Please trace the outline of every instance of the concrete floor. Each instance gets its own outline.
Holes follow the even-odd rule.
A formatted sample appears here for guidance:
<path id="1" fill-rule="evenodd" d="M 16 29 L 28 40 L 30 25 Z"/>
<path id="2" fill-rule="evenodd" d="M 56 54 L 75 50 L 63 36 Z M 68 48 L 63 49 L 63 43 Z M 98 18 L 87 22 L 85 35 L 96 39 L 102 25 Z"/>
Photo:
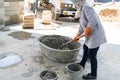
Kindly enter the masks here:
<path id="1" fill-rule="evenodd" d="M 48 26 L 41 24 L 41 20 L 39 15 L 35 20 L 35 29 L 22 29 L 22 24 L 13 25 L 5 27 L 8 29 L 0 30 L 0 54 L 2 54 L 6 52 L 14 52 L 18 55 L 22 57 L 22 61 L 21 62 L 11 66 L 4 68 L 0 68 L 0 80 L 42 80 L 40 77 L 40 73 L 45 70 L 52 70 L 56 72 L 58 77 L 58 80 L 70 80 L 68 72 L 66 69 L 66 63 L 57 63 L 53 61 L 50 60 L 43 55 L 39 47 L 39 43 L 38 38 L 42 35 L 54 34 L 63 35 L 73 38 L 76 35 L 79 25 L 77 22 L 72 23 L 68 21 L 65 22 L 61 21 L 54 21 Z M 97 80 L 118 80 L 120 77 L 120 52 L 120 36 L 119 38 L 120 30 L 120 26 L 119 22 L 114 23 L 110 22 L 102 22 L 104 26 L 108 42 L 100 47 L 100 49 L 98 53 L 98 76 Z M 87 74 L 90 70 L 90 68 L 89 61 L 88 61 L 85 69 L 81 75 L 83 74 Z M 78 62 L 81 60 L 82 54 L 82 46 L 81 49 L 76 62 Z M 78 41 L 82 44 L 83 44 L 84 40 L 84 38 L 83 38 Z M 47 27 L 50 29 L 42 29 L 39 27 Z M 69 19 L 67 18 L 66 18 L 67 20 Z"/>
<path id="2" fill-rule="evenodd" d="M 5 29 L 0 31 L 0 37 L 1 35 L 0 42 L 0 54 L 2 54 L 6 52 L 10 52 L 12 51 L 16 53 L 18 55 L 22 57 L 22 62 L 16 64 L 5 68 L 0 68 L 0 80 L 42 80 L 40 77 L 40 73 L 45 70 L 52 70 L 56 72 L 58 76 L 59 79 L 57 80 L 70 80 L 69 75 L 66 69 L 66 64 L 61 63 L 57 63 L 48 59 L 44 56 L 40 50 L 39 46 L 39 42 L 37 39 L 42 35 L 52 34 L 56 34 L 68 36 L 73 38 L 75 35 L 77 31 L 77 29 L 78 23 L 72 23 L 66 22 L 62 23 L 61 21 L 62 26 L 59 24 L 53 23 L 58 26 L 55 30 L 40 30 L 26 29 L 26 30 L 21 28 L 21 24 L 8 26 L 6 31 Z M 98 54 L 98 79 L 96 80 L 118 80 L 120 77 L 120 56 L 119 52 L 120 48 L 120 39 L 118 36 L 119 33 L 120 35 L 120 27 L 114 26 L 113 28 L 113 25 L 115 24 L 111 23 L 104 22 L 103 25 L 111 24 L 112 25 L 108 27 L 107 25 L 105 28 L 106 34 L 108 41 L 107 43 L 101 46 L 99 51 Z M 86 67 L 82 74 L 86 74 L 90 71 L 90 67 L 89 62 L 87 62 Z M 77 59 L 77 62 L 81 60 L 82 54 L 82 46 L 81 49 Z M 82 44 L 84 42 L 84 38 L 82 38 L 79 42 Z M 36 23 L 38 21 L 39 23 L 40 19 L 36 19 Z M 67 25 L 69 24 L 70 26 Z"/>

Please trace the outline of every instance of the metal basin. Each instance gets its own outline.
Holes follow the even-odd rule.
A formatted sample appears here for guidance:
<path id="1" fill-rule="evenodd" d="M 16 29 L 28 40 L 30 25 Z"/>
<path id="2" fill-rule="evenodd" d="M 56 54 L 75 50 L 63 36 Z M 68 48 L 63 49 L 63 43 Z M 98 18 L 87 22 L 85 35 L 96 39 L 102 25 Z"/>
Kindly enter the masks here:
<path id="1" fill-rule="evenodd" d="M 44 80 L 58 80 L 58 78 L 56 72 L 49 70 L 44 70 L 46 71 L 42 71 L 40 74 L 41 79 Z"/>
<path id="2" fill-rule="evenodd" d="M 44 55 L 50 59 L 57 62 L 65 63 L 72 62 L 76 60 L 79 53 L 81 44 L 78 42 L 73 42 L 69 44 L 65 45 L 61 50 L 60 46 L 69 41 L 73 39 L 65 36 L 57 35 L 45 35 L 40 37 L 39 36 L 40 46 L 41 51 L 43 54 Z"/>

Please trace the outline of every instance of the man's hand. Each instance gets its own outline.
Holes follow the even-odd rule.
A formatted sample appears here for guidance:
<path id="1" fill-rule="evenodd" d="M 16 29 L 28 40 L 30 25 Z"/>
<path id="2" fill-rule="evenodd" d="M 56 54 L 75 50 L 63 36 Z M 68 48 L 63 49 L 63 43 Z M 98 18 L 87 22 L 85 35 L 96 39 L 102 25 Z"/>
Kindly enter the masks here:
<path id="1" fill-rule="evenodd" d="M 83 33 L 83 34 L 86 38 L 90 32 L 91 31 L 89 27 L 86 27 Z"/>
<path id="2" fill-rule="evenodd" d="M 73 41 L 76 42 L 79 40 L 80 36 L 79 32 L 74 38 Z"/>

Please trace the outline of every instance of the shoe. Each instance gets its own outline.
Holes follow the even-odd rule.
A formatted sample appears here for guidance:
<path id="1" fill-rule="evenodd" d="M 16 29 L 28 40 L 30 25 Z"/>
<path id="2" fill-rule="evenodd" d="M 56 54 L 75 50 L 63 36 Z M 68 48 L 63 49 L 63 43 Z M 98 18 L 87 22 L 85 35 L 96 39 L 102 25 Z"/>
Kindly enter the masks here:
<path id="1" fill-rule="evenodd" d="M 88 74 L 81 77 L 84 79 L 96 79 L 98 77 L 94 76 L 92 76 L 89 72 Z"/>

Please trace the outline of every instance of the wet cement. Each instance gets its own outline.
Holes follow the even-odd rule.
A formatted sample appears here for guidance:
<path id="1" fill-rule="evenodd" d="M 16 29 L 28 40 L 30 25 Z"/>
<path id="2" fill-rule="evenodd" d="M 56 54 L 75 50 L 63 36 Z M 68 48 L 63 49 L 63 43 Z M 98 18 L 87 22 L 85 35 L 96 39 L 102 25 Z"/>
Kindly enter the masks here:
<path id="1" fill-rule="evenodd" d="M 71 64 L 67 66 L 70 71 L 79 71 L 80 70 L 80 66 L 79 65 L 75 63 L 76 64 Z"/>
<path id="2" fill-rule="evenodd" d="M 8 35 L 8 36 L 12 36 L 14 38 L 21 40 L 26 40 L 30 38 L 31 38 L 31 33 L 20 31 L 15 31 L 17 32 L 13 32 L 9 34 Z"/>
<path id="3" fill-rule="evenodd" d="M 44 71 L 40 74 L 40 76 L 43 80 L 47 80 L 50 79 L 56 80 L 55 77 L 56 79 L 57 75 L 55 72 L 48 70 Z"/>
<path id="4" fill-rule="evenodd" d="M 62 50 L 71 50 L 79 48 L 79 45 L 77 43 L 73 42 L 69 43 L 70 44 L 64 45 L 62 48 L 61 46 L 67 42 L 71 40 L 72 40 L 72 39 L 65 36 L 55 35 L 48 35 L 44 36 L 40 38 L 39 39 L 40 42 L 47 46 L 51 48 Z"/>

